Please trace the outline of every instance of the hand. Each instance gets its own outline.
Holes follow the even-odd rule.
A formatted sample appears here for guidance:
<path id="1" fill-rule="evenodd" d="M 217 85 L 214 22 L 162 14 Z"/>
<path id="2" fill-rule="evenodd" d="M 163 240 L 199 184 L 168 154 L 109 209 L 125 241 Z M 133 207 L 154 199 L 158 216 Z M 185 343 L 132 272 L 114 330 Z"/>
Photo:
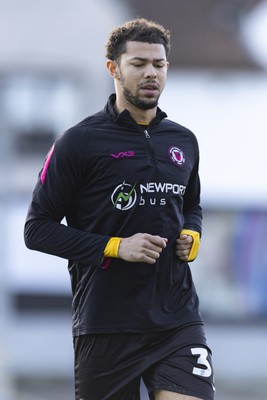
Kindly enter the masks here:
<path id="1" fill-rule="evenodd" d="M 190 253 L 191 248 L 193 244 L 193 240 L 192 236 L 184 234 L 181 234 L 179 238 L 176 240 L 175 251 L 176 255 L 183 261 L 187 261 Z"/>
<path id="2" fill-rule="evenodd" d="M 159 257 L 162 251 L 167 245 L 167 238 L 163 238 L 159 236 L 147 234 L 148 233 L 139 233 L 127 238 L 122 238 L 119 246 L 118 257 L 126 261 L 133 262 L 144 262 L 150 264 L 154 264 Z"/>

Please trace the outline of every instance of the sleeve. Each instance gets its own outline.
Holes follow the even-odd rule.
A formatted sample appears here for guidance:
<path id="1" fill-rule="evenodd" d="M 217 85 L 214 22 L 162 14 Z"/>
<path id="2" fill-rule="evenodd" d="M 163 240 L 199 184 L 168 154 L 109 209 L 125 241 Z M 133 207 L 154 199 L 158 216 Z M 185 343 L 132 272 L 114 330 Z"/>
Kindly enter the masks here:
<path id="1" fill-rule="evenodd" d="M 201 235 L 202 229 L 202 209 L 200 203 L 200 192 L 201 190 L 199 174 L 199 150 L 196 138 L 195 140 L 195 155 L 196 153 L 195 163 L 191 173 L 184 197 L 183 213 L 184 215 L 184 229 L 188 229 L 196 231 Z"/>
<path id="2" fill-rule="evenodd" d="M 75 196 L 78 192 L 82 184 L 83 171 L 82 154 L 83 156 L 82 141 L 76 133 L 67 131 L 54 144 L 47 156 L 32 195 L 32 199 L 28 210 L 24 230 L 24 237 L 26 246 L 30 249 L 39 251 L 74 261 L 91 264 L 97 266 L 101 265 L 104 250 L 110 237 L 95 234 L 63 224 L 62 221 L 71 207 Z"/>

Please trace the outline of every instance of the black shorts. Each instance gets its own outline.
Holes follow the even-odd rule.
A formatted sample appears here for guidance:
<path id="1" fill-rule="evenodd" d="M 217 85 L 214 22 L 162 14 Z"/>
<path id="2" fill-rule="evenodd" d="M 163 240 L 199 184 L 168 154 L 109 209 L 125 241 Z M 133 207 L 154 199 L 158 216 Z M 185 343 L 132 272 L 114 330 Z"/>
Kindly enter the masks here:
<path id="1" fill-rule="evenodd" d="M 100 334 L 79 336 L 74 339 L 75 357 L 75 400 L 140 400 L 140 380 L 143 379 L 151 400 L 155 399 L 153 393 L 160 389 L 200 398 L 206 400 L 214 400 L 213 373 L 211 359 L 211 352 L 207 345 L 202 325 L 192 325 L 167 331 L 147 334 L 136 333 Z"/>

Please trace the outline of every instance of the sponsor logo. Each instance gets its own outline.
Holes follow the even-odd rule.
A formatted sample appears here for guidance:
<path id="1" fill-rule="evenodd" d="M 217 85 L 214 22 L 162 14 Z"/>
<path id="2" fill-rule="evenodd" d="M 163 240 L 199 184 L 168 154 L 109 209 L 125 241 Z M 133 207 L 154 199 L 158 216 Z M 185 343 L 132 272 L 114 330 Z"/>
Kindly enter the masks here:
<path id="1" fill-rule="evenodd" d="M 164 206 L 167 204 L 169 198 L 174 196 L 183 196 L 185 192 L 186 188 L 184 185 L 174 184 L 166 182 L 164 183 L 151 182 L 144 184 L 140 184 L 138 188 L 136 183 L 133 185 L 129 184 L 124 181 L 124 182 L 116 187 L 113 192 L 111 196 L 111 200 L 115 208 L 123 211 L 128 210 L 133 207 L 136 203 L 140 206 L 147 205 L 153 206 L 157 205 Z M 137 203 L 138 196 L 137 191 L 140 195 Z"/>
<path id="2" fill-rule="evenodd" d="M 113 204 L 116 209 L 124 211 L 129 209 L 133 207 L 136 202 L 137 198 L 137 194 L 135 188 L 136 184 L 132 186 L 132 185 L 128 184 L 124 182 L 116 187 L 112 194 L 111 199 L 111 200 Z"/>
<path id="3" fill-rule="evenodd" d="M 128 151 L 124 152 L 120 152 L 117 154 L 111 154 L 112 157 L 117 159 L 125 157 L 133 157 L 135 155 L 134 151 Z"/>
<path id="4" fill-rule="evenodd" d="M 170 192 L 174 194 L 180 195 L 184 195 L 186 187 L 182 185 L 169 183 L 162 183 L 150 182 L 146 184 L 140 184 L 140 192 L 143 193 L 168 193 Z"/>
<path id="5" fill-rule="evenodd" d="M 185 162 L 185 156 L 181 149 L 180 149 L 177 147 L 173 146 L 168 149 L 168 153 L 171 160 L 174 165 L 179 166 L 183 165 Z"/>

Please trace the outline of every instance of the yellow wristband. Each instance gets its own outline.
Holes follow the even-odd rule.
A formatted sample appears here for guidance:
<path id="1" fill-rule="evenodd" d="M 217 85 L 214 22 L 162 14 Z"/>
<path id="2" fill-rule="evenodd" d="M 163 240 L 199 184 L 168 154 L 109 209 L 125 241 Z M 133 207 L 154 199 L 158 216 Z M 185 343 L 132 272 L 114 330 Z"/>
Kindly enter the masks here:
<path id="1" fill-rule="evenodd" d="M 120 243 L 120 242 L 122 238 L 117 237 L 114 237 L 110 238 L 104 250 L 104 257 L 110 257 L 117 258 L 118 256 L 118 251 Z"/>
<path id="2" fill-rule="evenodd" d="M 181 234 L 183 234 L 191 236 L 193 239 L 193 241 L 191 249 L 187 261 L 193 261 L 197 256 L 200 245 L 200 236 L 199 232 L 187 229 L 183 229 L 181 232 Z"/>

